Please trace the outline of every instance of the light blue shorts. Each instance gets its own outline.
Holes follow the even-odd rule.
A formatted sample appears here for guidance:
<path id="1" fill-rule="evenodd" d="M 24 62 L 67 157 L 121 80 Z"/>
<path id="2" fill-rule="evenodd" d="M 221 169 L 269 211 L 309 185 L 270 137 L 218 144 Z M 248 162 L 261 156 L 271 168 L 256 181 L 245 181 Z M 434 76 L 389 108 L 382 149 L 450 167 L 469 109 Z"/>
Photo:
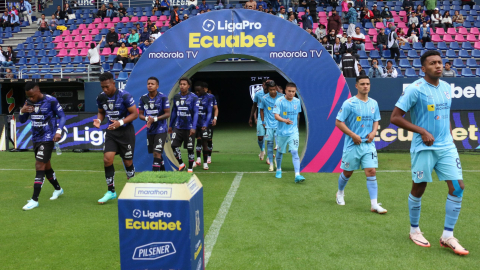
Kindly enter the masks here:
<path id="1" fill-rule="evenodd" d="M 257 136 L 265 136 L 265 127 L 262 125 L 262 121 L 261 120 L 257 120 Z"/>
<path id="2" fill-rule="evenodd" d="M 280 153 L 286 153 L 287 151 L 287 145 L 290 151 L 295 150 L 299 151 L 298 150 L 299 146 L 299 134 L 297 133 L 298 134 L 293 134 L 289 136 L 277 136 L 277 148 Z"/>
<path id="3" fill-rule="evenodd" d="M 276 136 L 276 128 L 265 128 L 266 130 L 265 141 L 274 141 L 274 140 Z"/>
<path id="4" fill-rule="evenodd" d="M 434 169 L 440 181 L 451 180 L 463 180 L 462 168 L 456 147 L 453 148 L 436 150 L 425 150 L 418 152 L 411 153 L 412 180 L 416 183 L 427 182 L 432 182 L 432 172 Z"/>
<path id="5" fill-rule="evenodd" d="M 341 169 L 348 171 L 353 171 L 359 169 L 361 164 L 362 169 L 369 168 L 378 168 L 378 163 L 377 152 L 374 143 L 369 143 L 363 142 L 359 145 L 355 145 L 343 153 L 342 160 Z"/>

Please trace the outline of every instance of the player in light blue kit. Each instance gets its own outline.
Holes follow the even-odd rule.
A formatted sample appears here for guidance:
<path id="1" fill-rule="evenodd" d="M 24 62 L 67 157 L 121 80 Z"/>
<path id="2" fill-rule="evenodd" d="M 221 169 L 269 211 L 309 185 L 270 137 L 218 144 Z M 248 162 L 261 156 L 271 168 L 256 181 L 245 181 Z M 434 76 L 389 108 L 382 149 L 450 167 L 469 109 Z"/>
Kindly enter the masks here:
<path id="1" fill-rule="evenodd" d="M 265 128 L 262 123 L 260 113 L 260 109 L 259 109 L 261 104 L 262 98 L 264 95 L 268 94 L 268 89 L 267 91 L 266 83 L 269 79 L 263 79 L 262 84 L 262 88 L 261 90 L 256 92 L 254 96 L 253 103 L 249 120 L 249 124 L 252 128 L 253 124 L 253 120 L 254 118 L 256 124 L 257 130 L 258 144 L 260 148 L 260 152 L 259 157 L 260 160 L 264 160 L 265 152 L 264 145 Z M 258 115 L 259 116 L 255 117 L 255 112 L 258 108 Z M 267 164 L 269 164 L 269 160 L 267 158 Z"/>
<path id="2" fill-rule="evenodd" d="M 293 83 L 287 83 L 285 90 L 285 96 L 278 99 L 275 103 L 273 111 L 275 118 L 278 122 L 277 127 L 277 147 L 278 147 L 276 159 L 277 166 L 276 177 L 281 179 L 282 175 L 281 165 L 283 156 L 287 151 L 287 145 L 291 153 L 295 172 L 295 183 L 303 182 L 306 179 L 300 175 L 300 159 L 298 154 L 299 140 L 299 133 L 298 126 L 300 114 L 302 112 L 300 100 L 295 97 L 297 86 Z"/>
<path id="3" fill-rule="evenodd" d="M 344 189 L 354 170 L 359 169 L 360 165 L 364 170 L 367 180 L 367 188 L 370 196 L 371 204 L 371 211 L 383 214 L 388 212 L 377 201 L 377 191 L 376 168 L 378 168 L 378 163 L 377 152 L 373 141 L 377 132 L 380 115 L 378 104 L 374 99 L 367 97 L 370 90 L 370 80 L 368 76 L 357 76 L 355 85 L 358 91 L 357 95 L 346 100 L 343 104 L 337 116 L 336 125 L 342 132 L 346 134 L 344 145 L 341 168 L 343 171 L 340 175 L 338 181 L 338 191 L 336 195 L 336 201 L 338 205 L 345 205 L 344 196 Z"/>
<path id="4" fill-rule="evenodd" d="M 413 182 L 411 192 L 408 199 L 410 222 L 410 239 L 416 244 L 423 247 L 430 247 L 430 243 L 425 238 L 419 227 L 422 196 L 426 188 L 428 182 L 432 182 L 432 171 L 434 169 L 440 181 L 445 181 L 449 189 L 446 202 L 446 213 L 443 233 L 440 239 L 440 246 L 451 248 L 457 255 L 466 255 L 470 252 L 462 247 L 453 235 L 453 230 L 458 218 L 461 208 L 464 187 L 461 164 L 458 153 L 451 134 L 450 113 L 452 91 L 449 84 L 438 79 L 442 76 L 443 64 L 439 52 L 431 50 L 424 53 L 421 57 L 422 71 L 425 72 L 425 77 L 414 82 L 405 89 L 395 106 L 391 116 L 391 123 L 414 133 L 410 151 L 411 155 L 412 178 Z M 408 110 L 411 115 L 411 123 L 403 117 Z"/>
<path id="5" fill-rule="evenodd" d="M 274 159 L 274 153 L 273 146 L 276 135 L 276 130 L 278 121 L 275 118 L 273 111 L 274 106 L 276 101 L 285 95 L 277 92 L 277 85 L 272 79 L 266 82 L 268 94 L 263 96 L 262 100 L 259 104 L 260 114 L 263 126 L 265 127 L 265 139 L 267 142 L 267 153 L 268 159 L 270 163 L 269 171 L 274 171 L 274 167 L 273 163 Z"/>

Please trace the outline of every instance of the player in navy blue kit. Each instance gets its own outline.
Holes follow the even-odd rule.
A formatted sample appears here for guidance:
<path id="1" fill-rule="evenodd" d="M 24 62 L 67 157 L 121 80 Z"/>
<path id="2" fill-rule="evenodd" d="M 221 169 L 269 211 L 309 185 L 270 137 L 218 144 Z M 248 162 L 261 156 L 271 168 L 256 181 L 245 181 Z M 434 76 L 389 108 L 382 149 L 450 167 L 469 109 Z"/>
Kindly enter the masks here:
<path id="1" fill-rule="evenodd" d="M 159 84 L 157 77 L 150 77 L 147 81 L 147 86 L 148 94 L 143 95 L 140 99 L 139 104 L 139 118 L 142 120 L 147 122 L 147 140 L 148 152 L 153 154 L 154 158 L 152 168 L 153 171 L 165 171 L 164 162 L 162 158 L 162 155 L 167 134 L 167 120 L 170 116 L 170 107 L 168 97 L 162 93 L 157 91 Z"/>
<path id="2" fill-rule="evenodd" d="M 61 135 L 66 119 L 65 115 L 62 108 L 55 97 L 41 93 L 38 84 L 32 82 L 28 82 L 25 87 L 27 99 L 24 106 L 21 108 L 19 118 L 21 123 L 25 123 L 30 117 L 32 126 L 32 138 L 36 161 L 35 165 L 36 171 L 33 196 L 23 208 L 25 210 L 30 210 L 39 206 L 38 199 L 43 185 L 45 176 L 54 187 L 55 189 L 50 200 L 54 200 L 63 194 L 63 190 L 60 186 L 51 165 L 50 159 L 54 146 L 54 142 L 61 140 Z"/>
<path id="3" fill-rule="evenodd" d="M 208 142 L 208 153 L 207 164 L 211 164 L 211 157 L 213 150 L 213 139 L 214 127 L 215 127 L 217 123 L 218 113 L 219 115 L 218 105 L 216 97 L 212 93 L 208 86 L 208 84 L 204 82 L 204 87 L 206 92 L 212 97 L 213 101 L 213 117 L 209 126 L 210 130 L 210 136 Z"/>
<path id="4" fill-rule="evenodd" d="M 199 104 L 197 125 L 196 128 L 197 145 L 196 147 L 197 153 L 197 157 L 200 157 L 199 154 L 203 146 L 203 158 L 204 162 L 203 169 L 208 170 L 209 168 L 207 163 L 208 153 L 208 141 L 211 136 L 211 130 L 209 127 L 212 117 L 213 105 L 213 101 L 212 96 L 214 95 L 209 95 L 205 90 L 203 82 L 197 82 L 194 87 L 195 92 L 198 97 Z M 194 165 L 200 165 L 199 163 L 195 163 Z"/>
<path id="5" fill-rule="evenodd" d="M 170 123 L 168 131 L 171 135 L 172 143 L 171 147 L 172 147 L 175 157 L 179 163 L 179 171 L 183 170 L 186 167 L 182 160 L 180 148 L 182 143 L 187 150 L 189 163 L 188 172 L 193 172 L 193 165 L 195 156 L 194 153 L 194 147 L 195 129 L 197 125 L 199 104 L 197 96 L 189 91 L 191 84 L 190 79 L 183 77 L 179 79 L 180 93 L 175 95 L 171 106 L 171 112 Z"/>
<path id="6" fill-rule="evenodd" d="M 92 122 L 96 128 L 100 128 L 102 122 L 107 115 L 109 125 L 105 133 L 104 154 L 104 158 L 105 176 L 108 188 L 107 193 L 98 201 L 101 205 L 117 197 L 115 190 L 114 181 L 115 170 L 113 164 L 115 155 L 119 154 L 123 161 L 128 179 L 134 177 L 135 173 L 133 162 L 133 156 L 135 145 L 135 131 L 132 123 L 138 116 L 137 110 L 133 98 L 129 93 L 122 90 L 118 90 L 115 85 L 114 76 L 107 72 L 100 75 L 100 82 L 103 92 L 97 96 L 97 101 L 98 111 L 97 118 Z"/>

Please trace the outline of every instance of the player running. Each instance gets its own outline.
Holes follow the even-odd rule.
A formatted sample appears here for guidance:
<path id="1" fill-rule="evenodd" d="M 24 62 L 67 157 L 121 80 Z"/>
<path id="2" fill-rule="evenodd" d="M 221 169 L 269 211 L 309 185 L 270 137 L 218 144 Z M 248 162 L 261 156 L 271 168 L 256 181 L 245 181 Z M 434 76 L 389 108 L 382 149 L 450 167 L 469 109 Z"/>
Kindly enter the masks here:
<path id="1" fill-rule="evenodd" d="M 428 51 L 421 56 L 422 71 L 425 72 L 425 77 L 414 82 L 407 87 L 396 104 L 391 116 L 391 123 L 414 133 L 410 151 L 411 155 L 412 187 L 408 200 L 410 220 L 410 239 L 416 244 L 423 247 L 430 247 L 430 243 L 425 238 L 419 227 L 422 196 L 428 183 L 432 181 L 432 169 L 436 172 L 440 181 L 445 181 L 448 189 L 444 230 L 440 240 L 440 246 L 451 248 L 457 255 L 466 255 L 470 252 L 462 247 L 453 235 L 453 230 L 457 221 L 461 208 L 464 186 L 461 164 L 458 153 L 451 134 L 450 113 L 452 92 L 450 84 L 438 79 L 442 76 L 443 66 L 442 59 L 438 51 Z M 408 121 L 403 117 L 407 111 L 410 111 L 412 122 Z"/>
<path id="2" fill-rule="evenodd" d="M 176 94 L 173 99 L 170 121 L 170 125 L 168 131 L 171 134 L 172 142 L 171 146 L 175 157 L 179 163 L 179 171 L 183 170 L 186 167 L 182 160 L 180 147 L 182 143 L 187 150 L 189 163 L 188 172 L 193 172 L 193 165 L 195 156 L 194 153 L 194 149 L 195 129 L 197 124 L 199 104 L 197 96 L 189 91 L 191 84 L 190 79 L 183 77 L 179 79 L 180 93 Z"/>
<path id="3" fill-rule="evenodd" d="M 211 157 L 213 150 L 213 135 L 214 127 L 216 126 L 217 122 L 218 115 L 219 113 L 217 101 L 216 97 L 213 95 L 206 82 L 204 82 L 204 89 L 205 87 L 207 93 L 212 96 L 213 102 L 213 116 L 214 116 L 209 126 L 210 130 L 210 136 L 208 142 L 208 153 L 207 164 L 211 164 Z"/>
<path id="4" fill-rule="evenodd" d="M 111 73 L 106 72 L 99 76 L 100 84 L 103 92 L 97 96 L 97 102 L 98 110 L 97 119 L 93 119 L 93 123 L 96 128 L 100 128 L 102 122 L 106 115 L 109 125 L 105 133 L 104 154 L 104 162 L 105 176 L 108 190 L 102 198 L 98 200 L 98 204 L 103 204 L 110 200 L 117 198 L 115 190 L 114 180 L 115 170 L 113 164 L 115 155 L 119 154 L 123 161 L 126 170 L 127 180 L 135 176 L 135 169 L 133 164 L 133 160 L 135 144 L 135 131 L 132 123 L 138 116 L 137 111 L 133 97 L 127 92 L 116 88 L 114 78 Z"/>
<path id="5" fill-rule="evenodd" d="M 370 196 L 371 204 L 371 211 L 381 214 L 387 213 L 387 210 L 381 207 L 381 203 L 377 203 L 377 190 L 376 169 L 378 166 L 377 152 L 373 141 L 375 137 L 379 125 L 378 121 L 381 119 L 378 104 L 374 99 L 367 97 L 370 90 L 370 80 L 368 76 L 357 76 L 355 85 L 358 91 L 357 95 L 346 100 L 338 113 L 336 120 L 336 125 L 343 133 L 347 135 L 344 142 L 344 146 L 341 169 L 343 170 L 338 179 L 338 190 L 336 196 L 336 201 L 338 205 L 345 205 L 344 196 L 344 190 L 354 170 L 359 169 L 360 165 L 364 170 L 367 180 L 367 188 Z"/>
<path id="6" fill-rule="evenodd" d="M 259 110 L 262 100 L 263 96 L 268 94 L 268 90 L 266 84 L 267 81 L 270 81 L 267 79 L 263 79 L 262 82 L 262 90 L 258 91 L 255 93 L 252 107 L 251 112 L 249 119 L 249 124 L 251 128 L 253 125 L 253 119 L 255 119 L 255 122 L 257 126 L 257 130 L 258 144 L 260 148 L 261 151 L 259 155 L 260 160 L 264 160 L 265 152 L 264 135 L 265 137 L 265 128 L 263 124 L 262 123 L 260 113 L 260 108 Z M 255 112 L 258 108 L 258 115 L 259 116 L 255 117 Z M 267 164 L 271 164 L 270 163 L 267 156 Z"/>
<path id="7" fill-rule="evenodd" d="M 153 154 L 154 159 L 153 160 L 152 171 L 165 171 L 164 161 L 163 160 L 162 155 L 167 134 L 167 120 L 170 116 L 170 107 L 168 97 L 162 93 L 157 91 L 160 83 L 156 77 L 150 77 L 147 81 L 147 86 L 148 94 L 143 95 L 140 99 L 139 104 L 139 118 L 142 120 L 147 122 L 147 140 L 148 152 Z"/>
<path id="8" fill-rule="evenodd" d="M 276 130 L 278 121 L 275 118 L 273 111 L 274 106 L 276 101 L 285 95 L 277 92 L 276 83 L 272 80 L 268 80 L 266 84 L 268 90 L 268 94 L 263 96 L 262 100 L 259 104 L 260 114 L 263 125 L 265 129 L 265 139 L 267 142 L 267 154 L 270 161 L 274 160 L 273 146 L 276 135 Z M 270 164 L 269 171 L 274 171 L 274 166 L 272 161 Z"/>
<path id="9" fill-rule="evenodd" d="M 212 95 L 207 94 L 203 82 L 197 82 L 194 87 L 194 91 L 198 97 L 199 106 L 198 113 L 198 117 L 196 129 L 197 145 L 196 144 L 197 156 L 197 160 L 200 156 L 200 153 L 203 147 L 203 158 L 204 162 L 203 167 L 204 171 L 209 169 L 207 162 L 208 156 L 208 141 L 211 136 L 211 131 L 209 127 L 212 117 L 213 106 L 213 102 Z M 194 165 L 194 167 L 201 164 L 198 160 Z"/>
<path id="10" fill-rule="evenodd" d="M 287 83 L 285 90 L 285 96 L 278 99 L 275 103 L 273 111 L 275 119 L 278 121 L 277 128 L 277 147 L 278 147 L 276 159 L 277 166 L 276 177 L 281 179 L 282 175 L 281 167 L 283 155 L 286 151 L 288 146 L 291 153 L 295 172 L 295 183 L 303 182 L 306 179 L 300 175 L 300 159 L 298 154 L 299 140 L 299 129 L 298 129 L 300 114 L 302 112 L 300 100 L 295 97 L 297 89 L 296 85 L 293 83 Z"/>
<path id="11" fill-rule="evenodd" d="M 34 182 L 34 189 L 33 196 L 23 208 L 23 210 L 30 210 L 39 206 L 38 200 L 44 181 L 45 176 L 53 186 L 55 190 L 50 200 L 54 200 L 64 193 L 63 189 L 60 186 L 51 165 L 50 159 L 54 146 L 54 142 L 61 140 L 61 135 L 66 119 L 65 115 L 62 108 L 55 97 L 41 93 L 38 84 L 33 82 L 27 82 L 25 86 L 25 91 L 27 99 L 24 105 L 21 109 L 19 118 L 21 123 L 25 123 L 30 117 L 32 128 L 32 141 L 36 160 L 35 164 L 36 174 Z"/>

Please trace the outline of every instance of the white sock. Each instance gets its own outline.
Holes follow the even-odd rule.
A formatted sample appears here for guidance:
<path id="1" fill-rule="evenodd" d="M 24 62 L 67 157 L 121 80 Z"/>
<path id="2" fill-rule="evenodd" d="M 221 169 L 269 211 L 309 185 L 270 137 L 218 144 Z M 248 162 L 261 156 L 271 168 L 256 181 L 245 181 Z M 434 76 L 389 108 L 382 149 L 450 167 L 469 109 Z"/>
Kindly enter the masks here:
<path id="1" fill-rule="evenodd" d="M 411 227 L 410 229 L 410 233 L 414 234 L 413 233 L 421 232 L 419 227 Z"/>
<path id="2" fill-rule="evenodd" d="M 301 173 L 297 172 L 296 171 L 295 176 L 299 176 L 300 174 Z"/>
<path id="3" fill-rule="evenodd" d="M 447 239 L 451 237 L 453 237 L 453 231 L 445 230 L 444 229 L 442 236 L 443 239 Z"/>
<path id="4" fill-rule="evenodd" d="M 338 195 L 343 196 L 344 196 L 344 190 L 338 190 L 337 193 Z"/>
<path id="5" fill-rule="evenodd" d="M 371 199 L 371 205 L 373 206 L 377 205 L 377 199 Z"/>
<path id="6" fill-rule="evenodd" d="M 276 168 L 278 169 L 276 170 L 281 172 L 281 168 Z"/>
<path id="7" fill-rule="evenodd" d="M 207 163 L 204 163 L 203 166 L 206 167 L 208 166 Z"/>

